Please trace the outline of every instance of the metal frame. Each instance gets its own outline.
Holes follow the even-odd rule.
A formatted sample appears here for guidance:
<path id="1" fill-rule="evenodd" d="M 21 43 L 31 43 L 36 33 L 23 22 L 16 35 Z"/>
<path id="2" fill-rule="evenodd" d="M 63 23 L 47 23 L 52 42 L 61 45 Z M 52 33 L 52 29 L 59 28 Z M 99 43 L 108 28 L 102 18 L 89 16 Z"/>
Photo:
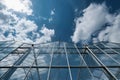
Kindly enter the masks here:
<path id="1" fill-rule="evenodd" d="M 39 69 L 44 69 L 42 68 L 48 69 L 47 78 L 47 80 L 51 80 L 50 73 L 51 75 L 51 69 L 68 69 L 69 75 L 68 73 L 69 77 L 70 80 L 74 80 L 73 77 L 71 69 L 79 69 L 78 75 L 78 79 L 79 79 L 81 74 L 79 73 L 81 69 L 87 69 L 90 74 L 92 79 L 96 78 L 95 77 L 93 74 L 92 70 L 90 69 L 95 69 L 97 68 L 102 69 L 103 73 L 110 79 L 108 80 L 118 80 L 117 78 L 118 76 L 116 75 L 120 74 L 120 66 L 120 62 L 116 60 L 109 55 L 110 54 L 116 54 L 120 55 L 120 53 L 115 50 L 116 49 L 120 49 L 120 48 L 116 48 L 112 47 L 114 48 L 107 47 L 106 48 L 105 44 L 101 43 L 105 48 L 102 47 L 102 48 L 96 45 L 92 45 L 95 47 L 91 47 L 87 45 L 86 45 L 83 47 L 79 47 L 79 45 L 73 44 L 73 47 L 71 47 L 67 46 L 67 43 L 63 42 L 64 43 L 60 42 L 59 43 L 59 44 L 63 44 L 63 47 L 62 47 L 59 45 L 57 46 L 53 43 L 52 42 L 53 45 L 49 47 L 50 46 L 44 47 L 37 47 L 33 45 L 35 44 L 31 44 L 31 47 L 23 47 L 24 44 L 19 45 L 21 46 L 16 47 L 12 47 L 9 45 L 6 47 L 1 47 L 0 45 L 0 48 L 5 48 L 3 49 L 11 48 L 15 48 L 15 49 L 7 54 L 7 56 L 3 57 L 0 61 L 0 62 L 10 55 L 11 54 L 18 54 L 19 57 L 19 54 L 14 51 L 17 51 L 19 49 L 28 49 L 22 53 L 19 53 L 23 55 L 17 60 L 16 60 L 12 66 L 4 66 L 0 65 L 0 69 L 4 69 L 8 68 L 7 72 L 6 72 L 2 75 L 0 76 L 0 80 L 9 80 L 12 75 L 16 70 L 16 69 L 20 68 L 24 69 L 24 70 L 25 75 L 24 80 L 29 80 L 29 78 L 27 77 L 31 76 L 31 79 L 34 80 L 31 70 L 34 69 L 36 69 L 38 78 L 38 80 L 42 80 L 41 77 L 41 75 Z M 53 61 L 53 56 L 56 54 L 65 54 L 65 58 L 67 62 L 67 65 L 62 65 L 60 66 L 56 65 L 52 65 Z M 75 55 L 73 54 L 78 54 L 81 59 L 85 65 L 86 66 L 81 65 L 77 66 L 70 65 L 69 57 L 67 56 L 70 54 Z M 45 65 L 39 66 L 38 63 L 37 57 L 41 55 L 41 54 L 44 55 L 42 54 L 46 55 L 44 54 L 50 54 L 51 56 L 50 62 L 49 65 L 43 66 Z M 117 65 L 108 65 L 110 66 L 103 64 L 103 62 L 95 55 L 97 54 L 104 54 L 108 56 L 110 58 L 117 63 L 119 64 Z M 29 54 L 33 54 L 34 56 L 33 55 L 34 59 L 33 62 L 31 66 L 28 66 L 20 65 L 25 59 Z M 92 65 L 94 66 L 89 66 L 86 62 L 84 56 L 85 55 L 90 55 L 93 60 L 98 64 L 98 66 Z M 52 51 L 48 53 L 44 53 L 40 52 L 40 48 L 41 49 L 45 48 L 43 49 L 47 48 L 46 49 L 50 48 L 51 50 Z M 118 70 L 115 76 L 109 69 L 110 68 L 118 68 L 119 70 L 119 72 Z M 103 50 L 103 49 L 107 49 L 109 50 L 109 49 L 114 51 L 114 53 L 108 53 Z M 101 51 L 103 53 L 94 53 L 93 49 L 97 49 Z M 73 49 L 77 52 L 75 53 L 70 53 L 67 51 L 71 49 L 71 50 Z M 59 53 L 55 50 L 59 49 L 57 50 L 63 50 L 63 53 Z M 38 50 L 36 54 L 35 49 L 39 49 Z M 28 69 L 28 71 L 25 70 L 26 69 Z M 4 45 L 4 44 L 5 43 L 1 44 Z M 82 51 L 82 52 L 80 51 L 81 49 Z M 42 45 L 41 43 L 40 45 Z"/>

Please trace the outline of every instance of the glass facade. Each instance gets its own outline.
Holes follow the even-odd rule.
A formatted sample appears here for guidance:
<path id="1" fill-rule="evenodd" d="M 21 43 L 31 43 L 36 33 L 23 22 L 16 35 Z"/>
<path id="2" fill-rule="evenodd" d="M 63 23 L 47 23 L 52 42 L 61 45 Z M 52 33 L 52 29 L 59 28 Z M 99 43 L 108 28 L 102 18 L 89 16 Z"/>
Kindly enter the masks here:
<path id="1" fill-rule="evenodd" d="M 0 44 L 0 80 L 120 80 L 120 44 L 118 43 L 113 43 L 101 42 L 91 45 L 82 45 L 70 43 L 62 42 L 54 42 L 42 44 L 32 44 L 22 43 L 14 41 L 1 41 Z"/>

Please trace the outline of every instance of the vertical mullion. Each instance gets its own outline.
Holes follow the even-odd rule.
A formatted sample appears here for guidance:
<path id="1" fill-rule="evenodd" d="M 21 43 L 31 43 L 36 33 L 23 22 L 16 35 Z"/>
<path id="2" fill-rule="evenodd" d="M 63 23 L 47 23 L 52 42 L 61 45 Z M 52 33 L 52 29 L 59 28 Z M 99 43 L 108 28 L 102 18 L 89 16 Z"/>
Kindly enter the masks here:
<path id="1" fill-rule="evenodd" d="M 79 54 L 79 56 L 83 61 L 85 63 L 86 67 L 88 70 L 93 79 L 94 79 L 94 77 L 88 66 L 83 57 L 80 53 L 80 52 L 77 47 L 75 43 L 74 46 L 75 48 Z M 85 51 L 86 51 L 86 50 L 85 49 Z"/>
<path id="2" fill-rule="evenodd" d="M 32 76 L 31 72 L 31 68 L 32 70 L 31 66 L 35 65 L 34 64 L 34 60 L 33 62 L 28 71 L 24 79 L 25 80 L 26 80 L 27 77 L 28 79 L 29 72 Z"/>
<path id="3" fill-rule="evenodd" d="M 34 47 L 32 45 L 32 50 L 34 57 L 35 61 L 35 65 L 38 66 L 37 62 L 37 58 L 36 54 L 34 50 Z M 37 69 L 36 67 L 38 78 L 40 80 L 40 75 L 38 67 Z"/>
<path id="4" fill-rule="evenodd" d="M 32 77 L 31 68 L 32 70 L 31 66 L 33 66 L 35 64 L 35 60 L 33 60 L 33 62 L 29 69 L 24 79 L 25 80 L 26 80 L 26 79 L 29 74 L 30 73 Z M 37 57 L 41 54 L 39 53 Z M 33 53 L 33 55 L 34 55 L 34 54 Z"/>
<path id="5" fill-rule="evenodd" d="M 68 55 L 66 48 L 66 44 L 64 42 L 64 48 L 66 55 L 67 63 L 69 72 L 70 78 L 70 80 L 74 80 L 72 78 L 72 75 L 69 62 Z"/>
<path id="6" fill-rule="evenodd" d="M 86 46 L 87 50 L 92 54 L 90 54 L 93 58 L 98 64 L 99 66 L 103 66 L 104 68 L 103 69 L 106 74 L 110 80 L 118 80 L 109 70 L 97 57 L 92 51 L 91 48 L 90 50 L 88 46 Z"/>
<path id="7" fill-rule="evenodd" d="M 25 79 L 29 80 L 28 76 L 29 72 L 30 72 L 31 78 L 33 80 L 33 76 L 31 72 L 32 71 L 28 71 L 27 73 L 23 67 L 25 74 L 25 77 L 27 77 L 23 79 L 27 80 Z M 23 66 L 23 64 L 21 65 Z M 33 62 L 33 64 L 34 64 L 34 63 Z"/>
<path id="8" fill-rule="evenodd" d="M 18 48 L 23 45 L 22 43 L 19 47 L 18 47 L 17 47 L 5 56 L 1 59 L 0 60 L 1 61 L 11 54 L 13 52 L 18 49 Z M 7 47 L 11 46 L 10 45 L 15 43 L 16 42 L 9 44 Z M 5 49 L 4 47 L 3 51 Z"/>
<path id="9" fill-rule="evenodd" d="M 24 68 L 23 68 L 25 75 L 27 74 Z M 20 59 L 20 57 L 19 52 L 17 55 L 19 56 Z M 21 64 L 22 66 L 24 65 L 22 64 Z M 28 80 L 28 78 L 26 79 Z"/>
<path id="10" fill-rule="evenodd" d="M 108 54 L 99 47 L 98 46 L 94 44 L 94 46 L 105 54 L 109 57 L 114 61 L 120 65 L 120 63 L 118 61 L 113 58 Z"/>
<path id="11" fill-rule="evenodd" d="M 54 47 L 55 43 L 52 48 L 51 54 L 51 58 L 49 68 L 47 78 L 47 80 L 51 79 L 50 78 L 50 73 L 52 64 L 54 52 Z"/>
<path id="12" fill-rule="evenodd" d="M 108 48 L 116 53 L 120 55 L 120 52 L 117 51 L 105 45 L 101 42 L 102 45 Z"/>
<path id="13" fill-rule="evenodd" d="M 8 71 L 3 74 L 0 78 L 1 79 L 3 79 L 8 80 L 11 76 L 16 70 L 18 68 L 9 68 Z M 29 49 L 25 51 L 25 55 L 24 53 L 18 60 L 16 60 L 12 66 L 16 65 L 16 66 L 21 64 L 28 55 L 29 53 Z"/>

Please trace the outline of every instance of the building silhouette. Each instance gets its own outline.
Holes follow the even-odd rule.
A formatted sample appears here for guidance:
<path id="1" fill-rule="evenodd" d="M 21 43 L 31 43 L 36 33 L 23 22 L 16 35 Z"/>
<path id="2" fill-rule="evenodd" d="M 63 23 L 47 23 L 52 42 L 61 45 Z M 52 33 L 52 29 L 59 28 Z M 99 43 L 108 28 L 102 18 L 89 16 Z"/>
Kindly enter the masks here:
<path id="1" fill-rule="evenodd" d="M 54 42 L 38 44 L 32 44 L 22 43 L 14 41 L 1 41 L 0 44 L 0 80 L 120 80 L 120 44 L 118 43 L 101 42 L 90 45 L 83 45 L 71 43 L 63 42 L 57 41 L 59 42 Z"/>

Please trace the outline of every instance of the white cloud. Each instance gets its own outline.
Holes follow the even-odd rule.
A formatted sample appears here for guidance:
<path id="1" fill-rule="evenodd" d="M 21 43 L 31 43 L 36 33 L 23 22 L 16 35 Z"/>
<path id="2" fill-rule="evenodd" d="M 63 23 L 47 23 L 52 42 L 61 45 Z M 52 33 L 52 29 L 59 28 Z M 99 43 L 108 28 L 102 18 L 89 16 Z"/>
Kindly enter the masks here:
<path id="1" fill-rule="evenodd" d="M 7 40 L 12 40 L 12 39 L 16 41 L 17 41 L 17 43 L 25 42 L 26 43 L 44 43 L 52 40 L 52 36 L 53 37 L 55 33 L 54 29 L 48 29 L 44 24 L 40 30 L 38 30 L 39 28 L 34 21 L 27 19 L 28 16 L 32 15 L 32 11 L 33 11 L 31 8 L 32 4 L 30 0 L 0 0 L 0 41 Z M 10 55 L 2 61 L 4 62 L 0 64 L 8 65 L 6 64 L 10 65 L 13 65 L 14 60 L 12 59 L 18 59 L 18 56 L 12 56 L 14 55 L 10 56 Z M 11 78 L 21 78 L 25 75 L 20 73 L 22 73 L 22 69 L 19 73 L 19 69 L 17 73 L 17 71 L 13 74 Z M 39 60 L 40 60 L 41 65 L 42 65 L 46 64 L 45 59 L 41 56 Z M 46 72 L 45 69 L 41 69 L 40 71 L 42 75 L 43 72 Z M 15 44 L 18 46 L 21 44 Z M 5 63 L 4 61 L 5 59 L 6 61 Z M 1 56 L 3 55 L 2 53 Z M 30 63 L 25 63 L 28 64 Z M 3 71 L 5 71 L 4 69 Z M 24 14 L 26 15 L 23 15 Z M 30 58 L 31 60 L 31 57 Z"/>
<path id="2" fill-rule="evenodd" d="M 40 31 L 42 33 L 47 36 L 51 36 L 49 35 L 53 36 L 54 34 L 54 30 L 50 29 L 50 30 L 45 27 L 45 23 Z"/>
<path id="3" fill-rule="evenodd" d="M 49 22 L 53 21 L 53 18 L 51 16 L 48 20 Z"/>
<path id="4" fill-rule="evenodd" d="M 50 18 L 48 20 L 49 22 L 53 21 L 53 17 L 55 14 L 55 7 L 52 11 L 51 9 Z"/>
<path id="5" fill-rule="evenodd" d="M 31 8 L 32 4 L 30 0 L 3 0 L 1 1 L 0 2 L 4 5 L 5 5 L 8 10 L 11 10 L 22 13 L 26 13 L 27 15 L 31 15 L 32 13 L 32 9 Z"/>
<path id="6" fill-rule="evenodd" d="M 44 35 L 42 36 L 41 37 L 36 39 L 36 42 L 40 43 L 43 42 L 44 43 L 48 41 L 51 41 L 51 37 L 53 37 L 55 33 L 54 29 L 49 29 L 44 26 L 46 25 L 43 25 L 42 30 L 41 28 L 40 33 L 42 33 Z"/>
<path id="7" fill-rule="evenodd" d="M 43 19 L 41 20 L 47 20 L 47 18 L 45 17 L 40 16 L 35 19 L 41 19 L 39 20 Z"/>
<path id="8" fill-rule="evenodd" d="M 33 42 L 32 39 L 29 39 L 29 35 L 30 37 L 29 33 L 32 32 L 36 32 L 36 31 L 38 27 L 34 22 L 35 21 L 31 21 L 24 18 L 25 19 L 21 19 L 16 25 L 13 25 L 15 26 L 10 29 L 14 32 L 11 33 L 15 33 L 15 36 L 10 33 L 9 34 L 7 38 L 13 38 L 17 41 L 31 42 Z"/>
<path id="9" fill-rule="evenodd" d="M 105 26 L 106 23 L 110 24 L 111 26 L 113 23 L 115 19 L 115 16 L 109 13 L 109 10 L 105 4 L 106 3 L 98 4 L 93 3 L 85 9 L 83 11 L 83 16 L 77 18 L 75 22 L 76 22 L 76 26 L 75 31 L 72 37 L 71 37 L 73 42 L 77 43 L 78 42 L 84 40 L 82 41 L 87 40 L 89 40 L 93 37 L 91 37 L 94 33 L 100 31 L 101 29 L 102 33 L 101 31 L 98 38 L 100 38 L 97 40 L 103 40 L 103 37 L 106 42 L 106 40 L 111 41 L 116 41 L 112 39 L 116 39 L 117 41 L 117 36 L 119 35 L 118 32 L 119 29 L 117 28 L 118 30 L 115 31 L 107 30 L 109 28 L 109 27 L 104 30 L 102 30 L 104 25 L 106 28 L 107 26 Z M 110 32 L 109 33 L 109 35 L 105 36 L 103 36 L 106 31 Z M 117 24 L 118 24 L 120 20 L 117 19 L 118 23 Z M 116 24 L 115 24 L 112 26 L 116 26 Z M 115 27 L 114 28 L 116 29 Z"/>
<path id="10" fill-rule="evenodd" d="M 3 9 L 4 10 L 0 10 L 0 22 L 1 20 L 0 25 L 5 24 L 15 23 L 19 20 L 19 16 L 18 18 L 17 15 L 13 13 L 8 11 L 9 10 Z"/>
<path id="11" fill-rule="evenodd" d="M 55 15 L 55 9 L 51 10 L 50 16 L 51 15 Z"/>
<path id="12" fill-rule="evenodd" d="M 81 40 L 86 40 L 90 38 L 91 38 L 91 34 L 97 30 L 101 29 L 101 26 L 105 23 L 106 23 L 107 12 L 107 8 L 106 8 L 105 4 L 99 5 L 95 4 L 91 4 L 89 7 L 83 10 L 84 13 L 82 17 L 79 17 L 76 21 L 76 26 L 75 31 L 72 37 L 73 42 L 77 43 L 78 42 Z"/>
<path id="13" fill-rule="evenodd" d="M 32 31 L 36 31 L 38 26 L 33 22 L 35 21 L 32 21 L 28 20 L 24 18 L 20 20 L 17 24 L 16 26 L 15 24 L 15 28 L 18 33 L 21 33 L 22 30 L 22 33 L 27 33 Z"/>
<path id="14" fill-rule="evenodd" d="M 11 31 L 14 31 L 10 33 L 9 34 L 6 38 L 9 40 L 10 39 L 15 39 L 13 40 L 18 41 L 30 43 L 44 43 L 50 41 L 52 40 L 50 39 L 54 36 L 55 32 L 53 29 L 49 29 L 44 26 L 42 28 L 40 31 L 41 32 L 37 32 L 38 27 L 34 22 L 34 21 L 27 20 L 25 19 L 21 19 L 12 29 L 11 27 Z M 14 33 L 15 32 L 15 36 L 11 33 Z M 10 29 L 6 29 L 6 31 L 8 30 Z M 32 35 L 29 34 L 30 32 L 31 34 Z"/>
<path id="15" fill-rule="evenodd" d="M 44 33 L 42 32 L 43 31 L 39 32 L 38 27 L 35 22 L 30 20 L 26 18 L 27 16 L 32 15 L 32 11 L 33 11 L 31 8 L 32 4 L 30 0 L 9 0 L 11 1 L 7 0 L 2 0 L 1 2 L 0 0 L 0 4 L 3 6 L 0 6 L 0 33 L 1 34 L 0 37 L 1 37 L 0 40 L 9 40 L 13 39 L 17 41 L 25 42 L 29 43 L 33 42 L 32 43 L 40 42 L 39 43 L 50 41 L 51 41 L 51 39 L 54 34 L 54 30 L 53 29 L 49 29 L 44 26 L 44 29 L 43 28 L 40 30 L 44 30 L 48 31 L 51 34 L 47 35 L 46 35 L 45 31 Z M 21 15 L 23 16 L 19 16 L 18 17 L 18 14 Z M 27 14 L 25 15 L 22 14 Z M 17 14 L 16 12 L 17 12 L 18 12 Z"/>
<path id="16" fill-rule="evenodd" d="M 117 42 L 119 43 L 120 41 L 120 36 L 119 38 L 120 32 L 120 14 L 119 14 L 114 17 L 114 21 L 113 21 L 111 26 L 109 26 L 104 30 L 99 33 L 98 38 L 100 41 L 104 41 Z"/>

